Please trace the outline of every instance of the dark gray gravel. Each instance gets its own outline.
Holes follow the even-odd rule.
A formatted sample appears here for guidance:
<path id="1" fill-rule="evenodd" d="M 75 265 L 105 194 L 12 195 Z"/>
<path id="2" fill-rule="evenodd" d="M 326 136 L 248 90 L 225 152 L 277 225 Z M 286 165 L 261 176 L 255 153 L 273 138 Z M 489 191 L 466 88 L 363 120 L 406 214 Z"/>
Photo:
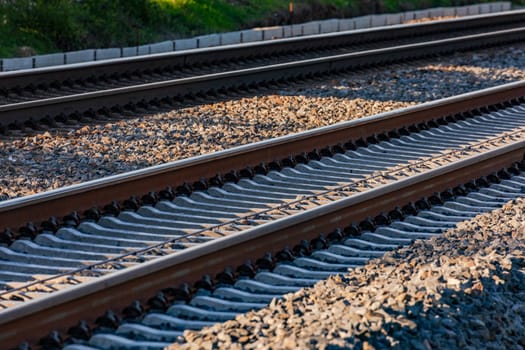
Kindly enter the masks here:
<path id="1" fill-rule="evenodd" d="M 523 349 L 525 345 L 525 199 L 518 199 L 491 213 L 481 215 L 448 231 L 442 236 L 423 241 L 416 241 L 410 246 L 390 253 L 342 276 L 336 276 L 273 302 L 267 308 L 239 316 L 234 320 L 196 332 L 188 331 L 184 333 L 185 344 L 174 344 L 169 349 L 408 349 Z"/>

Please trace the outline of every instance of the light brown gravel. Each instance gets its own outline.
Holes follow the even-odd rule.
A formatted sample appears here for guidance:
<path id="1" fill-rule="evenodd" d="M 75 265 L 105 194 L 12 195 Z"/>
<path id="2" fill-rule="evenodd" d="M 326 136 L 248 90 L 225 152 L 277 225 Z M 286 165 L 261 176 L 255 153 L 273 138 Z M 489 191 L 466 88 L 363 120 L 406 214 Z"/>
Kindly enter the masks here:
<path id="1" fill-rule="evenodd" d="M 420 23 L 433 21 L 442 20 L 447 20 L 462 17 L 460 16 L 438 16 L 436 17 L 429 17 L 418 19 L 411 20 L 405 21 L 402 23 L 407 24 Z"/>
<path id="2" fill-rule="evenodd" d="M 419 240 L 410 246 L 389 253 L 346 275 L 333 277 L 310 288 L 286 295 L 283 300 L 273 302 L 265 309 L 239 316 L 234 320 L 207 328 L 199 332 L 189 331 L 184 332 L 186 344 L 175 344 L 168 349 L 389 349 L 523 349 L 525 345 L 525 198 L 508 203 L 502 208 L 460 224 L 443 235 L 425 241 Z"/>
<path id="3" fill-rule="evenodd" d="M 477 51 L 403 65 L 397 65 L 341 75 L 328 79 L 270 91 L 251 97 L 244 97 L 131 119 L 120 119 L 105 124 L 89 125 L 67 131 L 51 131 L 27 137 L 0 140 L 0 200 L 32 194 L 68 185 L 231 147 L 374 114 L 444 97 L 497 85 L 525 78 L 524 44 L 514 46 Z"/>

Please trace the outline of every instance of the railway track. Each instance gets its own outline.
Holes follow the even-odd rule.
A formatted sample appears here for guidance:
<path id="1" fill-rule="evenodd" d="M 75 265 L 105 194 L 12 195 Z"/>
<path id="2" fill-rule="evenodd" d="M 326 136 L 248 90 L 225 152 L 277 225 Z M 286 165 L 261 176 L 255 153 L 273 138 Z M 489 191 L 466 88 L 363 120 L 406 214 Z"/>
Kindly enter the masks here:
<path id="1" fill-rule="evenodd" d="M 4 131 L 10 128 L 40 129 L 69 120 L 90 120 L 113 114 L 134 113 L 147 107 L 167 108 L 181 101 L 211 95 L 226 94 L 233 89 L 243 90 L 255 87 L 356 68 L 493 45 L 497 45 L 522 40 L 525 32 L 521 25 L 525 11 L 514 11 L 502 14 L 478 16 L 435 23 L 425 23 L 386 29 L 373 29 L 349 33 L 328 34 L 317 37 L 295 38 L 255 44 L 249 44 L 158 55 L 151 57 L 93 63 L 2 74 L 0 78 L 4 87 L 3 98 L 0 107 L 0 126 Z"/>
<path id="2" fill-rule="evenodd" d="M 525 11 L 510 11 L 499 13 L 465 17 L 442 21 L 393 26 L 388 28 L 379 28 L 294 38 L 247 44 L 226 46 L 182 52 L 170 53 L 86 63 L 24 71 L 2 73 L 3 82 L 2 91 L 5 99 L 14 98 L 22 91 L 28 92 L 37 87 L 46 90 L 53 85 L 55 89 L 65 82 L 74 82 L 79 85 L 93 83 L 101 77 L 101 83 L 109 79 L 122 86 L 169 79 L 173 77 L 174 70 L 183 75 L 184 70 L 201 69 L 216 72 L 224 71 L 227 67 L 219 67 L 230 63 L 253 66 L 248 61 L 254 59 L 256 66 L 260 66 L 262 61 L 270 58 L 269 64 L 283 62 L 289 54 L 293 61 L 298 59 L 292 55 L 303 55 L 303 59 L 346 53 L 354 50 L 351 48 L 357 45 L 357 50 L 376 48 L 383 46 L 394 39 L 401 44 L 424 40 L 429 35 L 440 38 L 448 38 L 456 36 L 480 33 L 490 27 L 496 30 L 515 28 L 516 23 L 522 21 L 525 15 Z M 55 96 L 71 94 L 69 84 L 64 84 L 65 92 L 49 92 Z M 132 75 L 139 81 L 119 82 L 118 78 Z M 100 88 L 86 86 L 81 92 Z M 19 96 L 23 101 L 29 97 Z M 167 77 L 161 77 L 165 72 Z"/>
<path id="3" fill-rule="evenodd" d="M 417 239 L 426 239 L 441 234 L 461 221 L 468 220 L 479 214 L 498 208 L 508 201 L 524 195 L 525 176 L 520 172 L 525 168 L 525 164 L 521 162 L 510 168 L 510 172 L 502 171 L 499 176 L 493 175 L 486 178 L 480 178 L 417 202 L 414 206 L 408 206 L 387 216 L 379 216 L 383 223 L 377 224 L 372 220 L 363 221 L 358 225 L 337 229 L 329 233 L 327 238 L 320 237 L 291 249 L 286 249 L 273 256 L 267 254 L 259 259 L 255 265 L 244 265 L 237 271 L 229 269 L 218 275 L 214 282 L 204 278 L 197 283 L 193 289 L 182 285 L 171 298 L 171 304 L 163 299 L 164 294 L 158 295 L 149 300 L 148 311 L 138 303 L 129 304 L 121 321 L 109 313 L 98 319 L 98 332 L 82 332 L 79 324 L 75 329 L 84 339 L 65 346 L 64 350 L 82 350 L 120 348 L 160 349 L 180 340 L 184 330 L 190 329 L 194 330 L 232 319 L 238 314 L 265 307 L 276 299 L 334 275 L 343 274 L 349 269 L 364 265 L 367 261 L 381 256 L 386 252 L 411 243 Z"/>
<path id="4" fill-rule="evenodd" d="M 9 246 L 1 249 L 5 273 L 0 278 L 5 289 L 0 294 L 5 311 L 0 312 L 1 341 L 12 346 L 26 339 L 35 345 L 43 334 L 56 329 L 70 336 L 85 326 L 71 328 L 73 320 L 86 320 L 91 327 L 96 324 L 107 334 L 85 340 L 98 347 L 111 341 L 127 343 L 104 330 L 114 316 L 104 313 L 112 307 L 128 320 L 142 308 L 134 300 L 139 299 L 151 311 L 166 301 L 168 305 L 191 288 L 175 288 L 179 283 L 199 281 L 195 286 L 213 290 L 213 283 L 237 282 L 235 276 L 255 274 L 255 267 L 273 270 L 274 258 L 306 253 L 312 247 L 298 243 L 303 239 L 315 241 L 314 246 L 324 245 L 317 235 L 356 223 L 360 231 L 373 230 L 377 224 L 386 223 L 425 208 L 437 199 L 421 200 L 443 191 L 437 198 L 443 200 L 495 181 L 494 172 L 510 166 L 509 171 L 498 173 L 504 178 L 521 170 L 523 155 L 524 109 L 521 104 L 525 83 L 513 84 L 442 100 L 398 111 L 259 143 L 50 192 L 0 203 L 2 242 Z M 177 332 L 147 328 L 152 324 L 114 324 L 118 334 L 130 334 L 142 328 L 145 333 L 138 340 L 172 341 Z M 289 266 L 278 267 L 277 271 L 298 271 L 309 266 L 315 270 L 324 262 L 305 258 Z M 200 299 L 177 307 L 188 311 L 203 301 L 230 306 L 203 295 Z M 487 177 L 465 187 L 455 187 L 483 175 Z M 43 331 L 28 340 L 29 326 Z M 394 230 L 412 227 L 404 221 L 393 225 Z M 491 200 L 478 208 L 485 210 L 499 201 Z M 474 205 L 483 192 L 469 199 L 466 204 Z M 309 275 L 324 276 L 334 266 Z M 295 254 L 284 253 L 284 246 L 295 247 Z M 253 264 L 243 264 L 247 258 L 259 259 Z M 205 274 L 218 275 L 217 279 L 200 277 Z M 227 266 L 240 266 L 237 270 L 222 270 Z M 52 335 L 42 342 L 59 341 Z M 134 319 L 142 321 L 144 314 L 140 312 Z M 43 221 L 40 226 L 25 223 Z M 69 213 L 72 208 L 83 214 Z M 8 226 L 22 228 L 8 231 Z M 187 301 L 192 292 L 181 298 Z M 475 175 L 468 174 L 468 166 Z"/>

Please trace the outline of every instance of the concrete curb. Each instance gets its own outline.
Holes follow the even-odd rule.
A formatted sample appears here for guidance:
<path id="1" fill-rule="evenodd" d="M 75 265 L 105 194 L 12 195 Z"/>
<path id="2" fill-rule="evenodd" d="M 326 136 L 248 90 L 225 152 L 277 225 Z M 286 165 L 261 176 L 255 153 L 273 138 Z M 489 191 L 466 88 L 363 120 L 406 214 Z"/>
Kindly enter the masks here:
<path id="1" fill-rule="evenodd" d="M 172 41 L 165 41 L 136 47 L 93 49 L 28 57 L 0 59 L 0 72 L 46 67 L 74 63 L 96 61 L 100 60 L 185 50 L 260 41 L 325 33 L 361 29 L 399 24 L 409 20 L 428 17 L 451 16 L 468 16 L 489 13 L 493 13 L 511 10 L 511 2 L 493 2 L 488 3 L 455 7 L 443 7 L 392 14 L 382 14 L 363 16 L 347 19 L 331 19 L 284 26 L 278 26 L 224 33 L 204 35 L 193 38 L 180 39 Z"/>

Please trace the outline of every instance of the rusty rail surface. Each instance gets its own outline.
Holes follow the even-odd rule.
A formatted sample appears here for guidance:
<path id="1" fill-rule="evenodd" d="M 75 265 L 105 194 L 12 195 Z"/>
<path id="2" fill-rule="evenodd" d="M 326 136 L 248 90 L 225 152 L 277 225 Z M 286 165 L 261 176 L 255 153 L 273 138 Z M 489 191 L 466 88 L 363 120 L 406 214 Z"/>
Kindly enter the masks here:
<path id="1" fill-rule="evenodd" d="M 162 190 L 169 186 L 175 187 L 184 183 L 192 183 L 203 178 L 209 178 L 232 171 L 255 166 L 261 163 L 268 163 L 302 153 L 306 150 L 319 149 L 362 138 L 437 119 L 444 116 L 451 115 L 516 99 L 525 96 L 525 82 L 517 82 L 419 105 L 401 110 L 384 113 L 371 117 L 341 123 L 317 129 L 242 146 L 231 149 L 173 162 L 127 173 L 113 176 L 42 193 L 0 202 L 0 231 L 7 228 L 16 229 L 29 222 L 38 223 L 53 216 L 61 217 L 75 211 L 80 213 L 93 207 L 101 207 L 113 201 L 123 201 L 133 196 L 138 198 L 149 192 Z"/>
<path id="2" fill-rule="evenodd" d="M 0 312 L 0 342 L 9 349 L 24 341 L 35 344 L 41 336 L 53 330 L 65 331 L 80 319 L 93 323 L 96 317 L 109 309 L 120 310 L 134 300 L 145 301 L 160 290 L 182 283 L 192 283 L 205 274 L 216 274 L 227 266 L 238 266 L 247 259 L 262 256 L 267 252 L 275 253 L 287 246 L 292 246 L 303 240 L 313 239 L 332 230 L 390 210 L 394 208 L 467 182 L 475 178 L 488 175 L 522 160 L 525 153 L 525 140 L 515 143 L 395 182 L 304 212 L 194 247 L 172 255 L 109 275 L 73 288 L 55 293 L 46 298 L 40 299 Z"/>

